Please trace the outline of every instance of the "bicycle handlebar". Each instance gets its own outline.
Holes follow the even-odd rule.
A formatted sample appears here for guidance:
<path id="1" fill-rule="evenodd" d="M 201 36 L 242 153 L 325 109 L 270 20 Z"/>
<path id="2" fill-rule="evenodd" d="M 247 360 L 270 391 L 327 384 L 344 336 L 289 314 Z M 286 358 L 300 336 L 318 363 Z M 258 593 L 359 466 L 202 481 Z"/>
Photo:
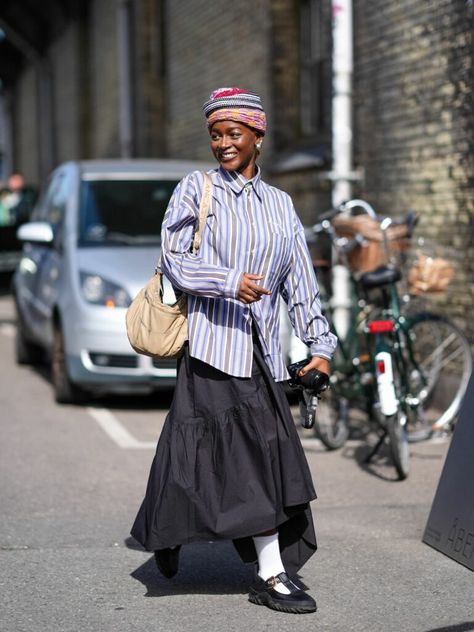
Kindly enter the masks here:
<path id="1" fill-rule="evenodd" d="M 342 253 L 347 254 L 356 248 L 357 248 L 366 244 L 366 240 L 361 234 L 357 233 L 353 238 L 348 240 L 345 238 L 340 238 L 336 243 L 337 247 Z"/>
<path id="2" fill-rule="evenodd" d="M 338 215 L 346 211 L 350 211 L 354 208 L 362 208 L 371 218 L 379 220 L 385 238 L 388 227 L 393 224 L 405 223 L 407 230 L 407 238 L 411 238 L 415 227 L 418 221 L 418 217 L 413 211 L 409 211 L 403 220 L 393 220 L 387 217 L 383 218 L 379 217 L 371 205 L 365 201 L 360 199 L 353 199 L 342 203 L 336 208 L 330 209 L 319 216 L 319 222 L 310 227 L 305 227 L 305 236 L 308 243 L 310 244 L 315 242 L 315 236 L 323 232 L 329 234 L 335 242 L 334 231 L 331 221 Z M 365 245 L 366 242 L 362 235 L 356 234 L 353 239 L 336 245 L 345 252 L 349 252 L 358 246 Z"/>
<path id="3" fill-rule="evenodd" d="M 327 211 L 321 214 L 319 217 L 320 222 L 329 221 L 333 219 L 335 217 L 342 212 L 341 206 L 337 208 L 334 208 Z"/>
<path id="4" fill-rule="evenodd" d="M 371 217 L 377 220 L 377 215 L 373 207 L 369 203 L 364 200 L 360 199 L 354 199 L 341 203 L 340 207 L 341 211 L 350 211 L 354 208 L 360 208 L 364 209 L 365 213 Z"/>

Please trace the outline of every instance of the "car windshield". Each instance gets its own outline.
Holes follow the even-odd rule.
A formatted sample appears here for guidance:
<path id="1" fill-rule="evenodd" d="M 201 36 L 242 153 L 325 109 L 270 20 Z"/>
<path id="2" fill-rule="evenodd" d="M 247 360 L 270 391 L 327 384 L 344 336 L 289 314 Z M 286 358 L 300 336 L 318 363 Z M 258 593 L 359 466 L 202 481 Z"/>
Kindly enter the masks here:
<path id="1" fill-rule="evenodd" d="M 168 202 L 178 181 L 156 180 L 82 180 L 81 185 L 79 224 L 79 246 L 125 245 L 129 246 L 152 245 L 159 244 L 162 221 Z"/>

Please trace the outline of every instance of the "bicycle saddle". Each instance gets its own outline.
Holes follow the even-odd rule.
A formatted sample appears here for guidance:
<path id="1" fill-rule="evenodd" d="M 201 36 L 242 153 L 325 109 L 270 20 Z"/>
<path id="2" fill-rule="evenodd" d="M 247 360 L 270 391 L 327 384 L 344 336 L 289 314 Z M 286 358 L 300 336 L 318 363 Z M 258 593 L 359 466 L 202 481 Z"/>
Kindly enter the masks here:
<path id="1" fill-rule="evenodd" d="M 366 289 L 374 288 L 395 283 L 401 279 L 402 275 L 398 269 L 386 266 L 380 266 L 374 270 L 363 274 L 359 279 L 359 283 Z"/>

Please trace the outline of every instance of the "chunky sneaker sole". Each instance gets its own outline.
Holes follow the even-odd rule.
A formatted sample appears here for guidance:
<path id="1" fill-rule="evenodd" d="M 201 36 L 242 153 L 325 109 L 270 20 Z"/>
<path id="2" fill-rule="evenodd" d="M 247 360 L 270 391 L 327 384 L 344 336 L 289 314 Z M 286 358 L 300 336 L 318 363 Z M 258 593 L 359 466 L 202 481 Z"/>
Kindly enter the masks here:
<path id="1" fill-rule="evenodd" d="M 299 602 L 297 600 L 291 599 L 285 600 L 285 597 L 289 597 L 289 595 L 279 594 L 277 598 L 274 598 L 268 591 L 257 591 L 251 588 L 249 594 L 248 600 L 255 605 L 261 605 L 277 611 L 294 614 L 303 614 L 312 613 L 317 611 L 317 604 L 309 597 Z"/>

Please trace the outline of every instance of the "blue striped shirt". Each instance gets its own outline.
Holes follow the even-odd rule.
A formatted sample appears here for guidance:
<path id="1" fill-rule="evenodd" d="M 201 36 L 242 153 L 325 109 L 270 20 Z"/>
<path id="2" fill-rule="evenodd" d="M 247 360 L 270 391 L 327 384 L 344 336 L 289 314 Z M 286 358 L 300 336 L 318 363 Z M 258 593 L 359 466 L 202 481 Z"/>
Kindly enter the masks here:
<path id="1" fill-rule="evenodd" d="M 318 286 L 305 240 L 303 227 L 287 194 L 263 182 L 259 170 L 253 179 L 248 180 L 239 173 L 218 168 L 211 171 L 212 197 L 199 251 L 195 255 L 190 252 L 194 230 L 197 225 L 204 178 L 199 170 L 188 175 L 176 187 L 163 220 L 161 270 L 175 287 L 188 294 L 188 330 L 190 355 L 232 376 L 251 377 L 253 355 L 252 323 L 256 329 L 267 364 L 277 382 L 288 379 L 279 341 L 279 299 L 281 294 L 288 305 L 289 315 L 297 336 L 310 347 L 310 354 L 330 359 L 336 345 L 336 338 L 329 330 L 328 324 L 321 312 Z M 237 299 L 243 272 L 265 276 L 260 283 L 272 293 L 251 304 L 245 304 Z"/>

